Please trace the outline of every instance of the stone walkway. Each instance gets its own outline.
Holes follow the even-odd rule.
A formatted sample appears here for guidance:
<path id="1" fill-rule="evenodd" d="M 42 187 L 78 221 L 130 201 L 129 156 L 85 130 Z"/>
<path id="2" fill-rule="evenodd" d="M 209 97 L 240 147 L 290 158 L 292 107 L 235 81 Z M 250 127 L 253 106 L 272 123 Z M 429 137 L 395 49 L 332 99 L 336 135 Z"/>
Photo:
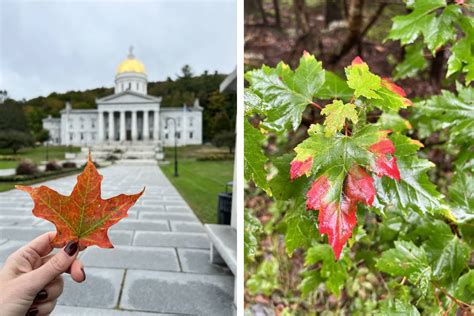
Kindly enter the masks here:
<path id="1" fill-rule="evenodd" d="M 137 193 L 146 185 L 145 193 L 129 211 L 129 217 L 110 228 L 109 235 L 116 249 L 101 249 L 97 247 L 90 247 L 80 254 L 80 259 L 84 262 L 87 279 L 83 284 L 74 283 L 66 274 L 64 292 L 53 315 L 165 315 L 228 315 L 232 315 L 234 278 L 227 268 L 209 263 L 209 242 L 202 225 L 186 203 L 156 165 L 139 166 L 135 165 L 117 164 L 98 171 L 104 175 L 102 198 L 107 198 L 120 193 Z M 27 194 L 17 190 L 0 193 L 0 264 L 14 251 L 40 234 L 54 229 L 53 225 L 31 214 L 33 203 Z M 43 183 L 63 194 L 70 194 L 76 181 L 75 175 Z"/>

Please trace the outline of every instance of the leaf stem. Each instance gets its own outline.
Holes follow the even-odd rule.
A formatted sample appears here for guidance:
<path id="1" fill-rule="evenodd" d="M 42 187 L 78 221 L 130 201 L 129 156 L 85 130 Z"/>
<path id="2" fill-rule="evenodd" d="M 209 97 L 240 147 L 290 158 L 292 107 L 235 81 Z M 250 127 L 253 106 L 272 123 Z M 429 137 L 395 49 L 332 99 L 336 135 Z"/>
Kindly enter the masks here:
<path id="1" fill-rule="evenodd" d="M 322 110 L 322 107 L 318 104 L 314 102 L 311 102 L 310 104 L 315 107 L 319 109 L 320 110 Z"/>

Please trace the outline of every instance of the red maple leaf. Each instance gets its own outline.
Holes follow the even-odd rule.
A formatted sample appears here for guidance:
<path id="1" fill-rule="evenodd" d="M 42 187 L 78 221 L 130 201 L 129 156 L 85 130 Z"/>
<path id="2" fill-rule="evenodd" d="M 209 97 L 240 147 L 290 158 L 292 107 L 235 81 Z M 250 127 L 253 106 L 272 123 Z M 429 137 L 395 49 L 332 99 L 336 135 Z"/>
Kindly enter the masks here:
<path id="1" fill-rule="evenodd" d="M 101 198 L 101 184 L 103 176 L 98 173 L 89 155 L 88 161 L 84 170 L 77 178 L 77 182 L 70 196 L 65 196 L 48 187 L 42 186 L 36 188 L 17 185 L 16 188 L 29 193 L 34 202 L 33 215 L 51 221 L 56 227 L 57 233 L 51 244 L 55 247 L 60 247 L 71 240 L 78 241 L 80 249 L 86 246 L 96 245 L 103 248 L 114 248 L 107 235 L 108 228 L 126 216 L 128 209 L 134 205 L 137 200 L 143 193 L 144 189 L 139 193 L 132 195 L 121 194 L 105 200 Z"/>
<path id="2" fill-rule="evenodd" d="M 328 235 L 329 243 L 332 247 L 337 261 L 347 240 L 352 234 L 353 229 L 357 223 L 356 214 L 358 202 L 371 206 L 374 200 L 376 193 L 375 189 L 373 185 L 374 180 L 364 169 L 357 165 L 353 165 L 347 176 L 342 183 L 341 194 L 334 195 L 334 188 L 339 184 L 332 183 L 325 174 L 313 182 L 311 189 L 307 193 L 307 209 L 319 210 L 318 220 L 319 224 L 319 233 Z"/>
<path id="3" fill-rule="evenodd" d="M 383 140 L 370 146 L 369 150 L 376 155 L 374 170 L 379 177 L 381 177 L 384 175 L 389 177 L 398 181 L 400 180 L 400 175 L 398 167 L 396 163 L 396 159 L 393 155 L 395 152 L 395 148 L 392 141 L 389 139 L 383 139 Z"/>
<path id="4" fill-rule="evenodd" d="M 382 78 L 381 84 L 386 88 L 399 95 L 403 98 L 403 102 L 406 106 L 410 106 L 413 105 L 412 101 L 407 98 L 406 97 L 406 93 L 403 88 L 395 84 L 391 79 L 387 78 Z"/>
<path id="5" fill-rule="evenodd" d="M 308 174 L 311 170 L 313 162 L 313 157 L 309 157 L 304 161 L 293 160 L 291 163 L 290 175 L 290 179 L 293 180 L 296 178 L 300 177 L 304 174 Z"/>
<path id="6" fill-rule="evenodd" d="M 365 64 L 365 63 L 361 58 L 360 56 L 356 56 L 353 60 L 351 64 L 352 66 L 356 65 Z"/>

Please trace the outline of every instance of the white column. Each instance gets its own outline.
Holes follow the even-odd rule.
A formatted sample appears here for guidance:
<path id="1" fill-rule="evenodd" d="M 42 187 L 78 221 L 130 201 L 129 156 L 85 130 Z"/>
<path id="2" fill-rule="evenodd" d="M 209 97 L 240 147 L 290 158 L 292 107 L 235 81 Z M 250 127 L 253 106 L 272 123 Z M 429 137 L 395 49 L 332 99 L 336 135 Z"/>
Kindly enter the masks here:
<path id="1" fill-rule="evenodd" d="M 104 141 L 104 113 L 101 111 L 99 111 L 98 114 L 99 114 L 98 119 L 98 139 L 99 143 L 105 142 Z"/>
<path id="2" fill-rule="evenodd" d="M 150 131 L 149 124 L 149 112 L 150 111 L 146 110 L 144 111 L 143 112 L 143 140 L 147 141 L 149 138 Z"/>
<path id="3" fill-rule="evenodd" d="M 125 141 L 126 139 L 126 127 L 125 112 L 123 109 L 120 113 L 120 141 Z"/>
<path id="4" fill-rule="evenodd" d="M 132 115 L 131 120 L 132 118 L 131 125 L 131 131 L 132 141 L 136 141 L 137 139 L 137 113 L 136 111 L 132 111 Z"/>
<path id="5" fill-rule="evenodd" d="M 154 141 L 158 141 L 159 139 L 159 111 L 154 111 L 153 120 L 154 118 L 153 131 L 153 137 Z"/>
<path id="6" fill-rule="evenodd" d="M 109 113 L 109 129 L 108 133 L 109 137 L 109 142 L 115 140 L 114 137 L 114 132 L 115 134 L 114 127 L 114 113 L 115 112 L 111 111 Z"/>

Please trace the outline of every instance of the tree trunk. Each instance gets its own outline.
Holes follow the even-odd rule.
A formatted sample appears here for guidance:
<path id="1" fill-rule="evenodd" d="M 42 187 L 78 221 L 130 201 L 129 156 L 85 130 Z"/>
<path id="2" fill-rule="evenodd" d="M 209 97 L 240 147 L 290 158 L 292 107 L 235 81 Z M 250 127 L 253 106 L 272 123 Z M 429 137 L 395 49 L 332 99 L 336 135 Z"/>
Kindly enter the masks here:
<path id="1" fill-rule="evenodd" d="M 307 11 L 306 12 L 306 7 L 305 0 L 294 0 L 293 2 L 297 27 L 303 35 L 308 34 L 310 30 L 310 28 Z"/>
<path id="2" fill-rule="evenodd" d="M 343 5 L 340 0 L 328 0 L 326 1 L 325 12 L 325 26 L 327 27 L 329 26 L 331 22 L 336 21 L 342 20 L 344 19 L 343 14 Z"/>
<path id="3" fill-rule="evenodd" d="M 281 28 L 281 18 L 280 13 L 279 0 L 273 0 L 273 4 L 275 13 L 275 18 L 276 26 L 279 28 Z"/>
<path id="4" fill-rule="evenodd" d="M 363 24 L 363 12 L 364 0 L 350 0 L 349 9 L 348 23 L 349 33 L 339 53 L 334 55 L 330 58 L 329 63 L 334 65 L 352 49 L 356 44 L 358 47 L 359 53 L 361 53 L 361 35 Z"/>
<path id="5" fill-rule="evenodd" d="M 260 12 L 263 22 L 263 23 L 265 26 L 268 25 L 268 21 L 266 15 L 263 5 L 263 0 L 255 0 L 257 3 L 258 8 Z"/>
<path id="6" fill-rule="evenodd" d="M 437 91 L 439 91 L 441 86 L 441 82 L 444 76 L 444 68 L 445 50 L 441 49 L 436 52 L 436 53 L 431 65 L 430 74 L 430 79 L 431 83 Z"/>

